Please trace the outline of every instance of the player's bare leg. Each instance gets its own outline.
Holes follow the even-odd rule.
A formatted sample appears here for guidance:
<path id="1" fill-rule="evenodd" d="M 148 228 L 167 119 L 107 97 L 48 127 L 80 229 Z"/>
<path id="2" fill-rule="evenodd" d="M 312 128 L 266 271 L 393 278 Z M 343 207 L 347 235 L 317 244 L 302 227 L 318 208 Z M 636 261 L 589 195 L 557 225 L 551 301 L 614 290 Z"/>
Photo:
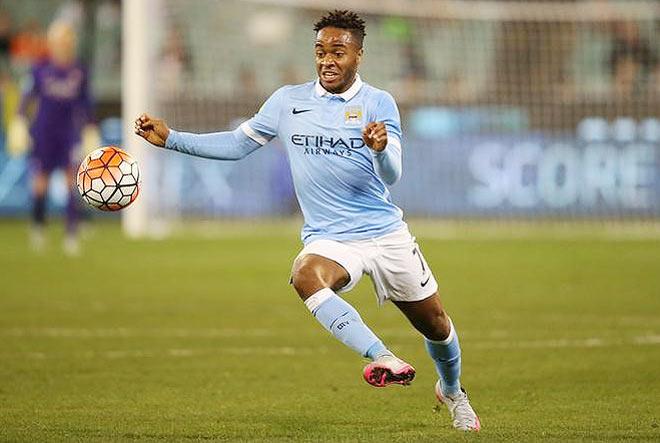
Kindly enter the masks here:
<path id="1" fill-rule="evenodd" d="M 374 386 L 381 387 L 391 384 L 409 384 L 415 376 L 414 368 L 393 355 L 376 335 L 366 326 L 355 309 L 335 293 L 351 281 L 348 272 L 336 262 L 316 254 L 308 254 L 299 258 L 294 264 L 292 275 L 292 284 L 308 308 L 319 322 L 341 342 L 372 361 L 364 370 L 365 380 Z"/>
<path id="2" fill-rule="evenodd" d="M 40 170 L 34 173 L 32 180 L 33 205 L 32 216 L 32 224 L 30 232 L 30 239 L 31 247 L 37 252 L 43 251 L 45 244 L 45 235 L 44 231 L 46 219 L 46 195 L 48 188 L 49 178 L 49 174 Z"/>
<path id="3" fill-rule="evenodd" d="M 413 325 L 425 338 L 426 347 L 437 368 L 439 379 L 435 387 L 436 396 L 440 402 L 444 403 L 449 410 L 455 428 L 466 431 L 478 431 L 480 427 L 480 421 L 470 404 L 466 393 L 460 384 L 461 358 L 461 353 L 457 334 L 450 319 L 444 310 L 437 292 L 422 301 L 408 302 L 395 301 L 396 306 L 400 309 Z"/>
<path id="4" fill-rule="evenodd" d="M 321 256 L 313 254 L 308 254 L 295 261 L 292 273 L 292 283 L 301 299 L 304 301 L 320 290 L 327 288 L 337 291 L 343 287 L 349 282 L 350 278 L 347 272 L 342 266 L 331 260 Z"/>
<path id="5" fill-rule="evenodd" d="M 404 314 L 415 328 L 427 339 L 437 341 L 442 341 L 447 339 L 451 331 L 451 327 L 450 320 L 443 307 L 437 292 L 424 300 L 411 302 L 392 301 Z"/>

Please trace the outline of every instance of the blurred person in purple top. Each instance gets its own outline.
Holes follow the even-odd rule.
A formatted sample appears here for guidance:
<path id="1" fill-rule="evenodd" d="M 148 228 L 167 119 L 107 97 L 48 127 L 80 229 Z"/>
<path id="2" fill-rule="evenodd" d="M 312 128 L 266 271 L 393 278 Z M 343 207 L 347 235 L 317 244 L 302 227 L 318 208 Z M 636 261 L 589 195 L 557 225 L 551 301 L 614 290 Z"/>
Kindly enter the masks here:
<path id="1" fill-rule="evenodd" d="M 76 231 L 77 219 L 77 200 L 74 193 L 75 162 L 77 158 L 75 148 L 79 145 L 83 126 L 92 124 L 93 117 L 87 69 L 76 60 L 77 37 L 72 27 L 65 22 L 55 22 L 49 27 L 48 36 L 49 58 L 33 66 L 31 83 L 24 96 L 19 111 L 22 116 L 32 115 L 30 130 L 33 143 L 30 158 L 32 177 L 33 205 L 32 216 L 33 226 L 32 237 L 33 245 L 38 249 L 44 246 L 43 229 L 45 224 L 46 206 L 46 198 L 50 176 L 56 170 L 64 170 L 66 177 L 67 185 L 70 191 L 66 209 L 66 220 L 67 232 L 64 245 L 65 252 L 75 254 L 78 250 Z"/>

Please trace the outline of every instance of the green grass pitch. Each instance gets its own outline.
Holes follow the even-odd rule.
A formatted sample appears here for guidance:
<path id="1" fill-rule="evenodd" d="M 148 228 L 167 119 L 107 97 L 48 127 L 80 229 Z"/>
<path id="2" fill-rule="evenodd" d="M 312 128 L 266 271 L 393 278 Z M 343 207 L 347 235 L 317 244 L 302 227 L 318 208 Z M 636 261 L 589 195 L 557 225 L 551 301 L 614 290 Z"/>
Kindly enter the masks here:
<path id="1" fill-rule="evenodd" d="M 225 223 L 176 235 L 165 242 L 124 240 L 117 224 L 101 223 L 91 227 L 80 258 L 67 258 L 59 251 L 59 227 L 52 227 L 50 249 L 40 257 L 28 251 L 25 222 L 0 222 L 0 441 L 365 441 L 374 442 L 453 441 L 660 441 L 660 237 L 632 235 L 597 235 L 604 226 L 579 225 L 575 234 L 570 228 L 505 228 L 510 235 L 467 227 L 448 231 L 431 223 L 410 223 L 441 286 L 442 298 L 460 333 L 463 351 L 463 382 L 483 423 L 482 433 L 466 435 L 453 431 L 445 408 L 434 409 L 434 370 L 420 339 L 392 304 L 378 308 L 367 278 L 347 298 L 391 348 L 418 368 L 418 376 L 411 387 L 371 388 L 360 378 L 364 360 L 336 342 L 314 321 L 287 283 L 291 261 L 300 248 L 296 223 L 251 224 Z"/>

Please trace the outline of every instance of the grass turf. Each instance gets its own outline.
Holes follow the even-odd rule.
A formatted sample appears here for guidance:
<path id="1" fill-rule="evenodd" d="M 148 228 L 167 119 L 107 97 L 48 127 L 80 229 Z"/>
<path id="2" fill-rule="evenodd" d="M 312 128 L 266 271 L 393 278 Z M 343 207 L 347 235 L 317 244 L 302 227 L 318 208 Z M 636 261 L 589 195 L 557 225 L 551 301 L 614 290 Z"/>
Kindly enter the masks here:
<path id="1" fill-rule="evenodd" d="M 469 228 L 457 236 L 435 237 L 432 223 L 419 227 L 421 247 L 439 282 L 444 301 L 460 332 L 463 351 L 463 381 L 484 424 L 482 433 L 465 435 L 453 431 L 445 409 L 434 409 L 434 370 L 420 339 L 391 304 L 378 309 L 367 278 L 347 297 L 380 336 L 419 371 L 413 386 L 374 389 L 361 380 L 362 359 L 340 345 L 315 323 L 286 282 L 291 261 L 300 247 L 292 224 L 213 225 L 222 235 L 202 235 L 210 229 L 190 231 L 165 241 L 134 241 L 123 239 L 116 224 L 98 224 L 85 241 L 81 258 L 67 258 L 58 250 L 59 229 L 52 228 L 50 250 L 39 256 L 28 251 L 25 224 L 5 221 L 0 226 L 0 441 L 175 441 L 198 440 L 237 441 L 501 441 L 660 440 L 660 240 L 585 236 L 583 224 L 576 235 L 553 236 L 544 228 L 531 230 L 522 236 L 472 235 Z"/>

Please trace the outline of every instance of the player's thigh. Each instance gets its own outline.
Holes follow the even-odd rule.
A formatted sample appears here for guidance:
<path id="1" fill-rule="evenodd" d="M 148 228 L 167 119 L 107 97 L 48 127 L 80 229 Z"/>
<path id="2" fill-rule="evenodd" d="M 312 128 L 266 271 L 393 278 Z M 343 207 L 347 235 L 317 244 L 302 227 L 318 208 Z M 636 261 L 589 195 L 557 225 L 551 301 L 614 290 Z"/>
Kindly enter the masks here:
<path id="1" fill-rule="evenodd" d="M 302 297 L 313 295 L 309 291 L 319 290 L 326 287 L 343 293 L 353 288 L 362 276 L 364 267 L 362 259 L 354 249 L 339 242 L 328 240 L 317 240 L 305 246 L 294 261 L 291 278 L 291 282 Z"/>
<path id="2" fill-rule="evenodd" d="M 369 266 L 371 275 L 378 297 L 381 302 L 387 299 L 394 301 L 411 302 L 424 300 L 436 293 L 438 289 L 438 285 L 418 245 L 407 229 L 404 229 L 378 239 L 379 253 L 371 259 Z"/>

